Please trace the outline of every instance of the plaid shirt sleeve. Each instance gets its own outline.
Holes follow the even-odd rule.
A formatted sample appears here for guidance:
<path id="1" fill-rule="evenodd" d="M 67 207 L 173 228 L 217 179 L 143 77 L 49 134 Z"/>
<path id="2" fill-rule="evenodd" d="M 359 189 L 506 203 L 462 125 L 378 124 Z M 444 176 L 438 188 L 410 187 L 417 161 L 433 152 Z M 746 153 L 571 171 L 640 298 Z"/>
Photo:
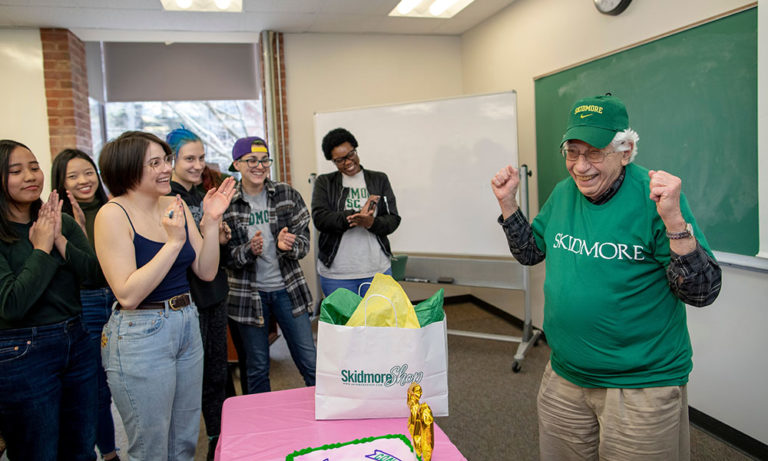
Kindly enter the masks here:
<path id="1" fill-rule="evenodd" d="M 273 234 L 277 235 L 282 227 L 288 227 L 288 231 L 296 235 L 292 249 L 286 252 L 278 249 L 278 261 L 285 285 L 293 306 L 292 313 L 296 317 L 312 310 L 312 296 L 300 265 L 298 261 L 308 253 L 310 242 L 310 233 L 309 228 L 310 214 L 303 199 L 299 193 L 287 184 L 280 183 L 274 186 L 274 194 L 271 201 L 270 209 L 271 223 Z"/>
<path id="2" fill-rule="evenodd" d="M 224 218 L 230 228 L 232 235 L 228 245 L 229 257 L 227 261 L 230 268 L 241 268 L 254 263 L 256 257 L 250 249 L 250 240 L 247 234 L 247 226 L 249 209 L 243 206 L 242 202 L 233 200 L 229 208 L 225 213 Z"/>
<path id="3" fill-rule="evenodd" d="M 288 232 L 297 235 L 292 247 L 289 251 L 283 251 L 278 248 L 278 254 L 295 260 L 299 260 L 306 256 L 309 250 L 310 240 L 309 221 L 310 223 L 310 214 L 302 197 L 296 190 L 290 187 L 286 187 L 277 189 L 276 198 L 276 209 L 288 205 L 291 209 L 290 225 L 288 227 Z"/>
<path id="4" fill-rule="evenodd" d="M 545 259 L 545 253 L 540 250 L 536 244 L 532 229 L 522 211 L 519 209 L 505 220 L 500 215 L 498 221 L 501 225 L 505 233 L 510 251 L 517 261 L 524 265 L 535 265 Z"/>
<path id="5" fill-rule="evenodd" d="M 667 269 L 667 277 L 669 285 L 673 292 L 681 301 L 692 306 L 701 307 L 712 304 L 719 294 L 721 287 L 721 269 L 718 264 L 701 246 L 697 241 L 696 250 L 686 255 L 679 255 L 671 253 L 670 263 Z"/>

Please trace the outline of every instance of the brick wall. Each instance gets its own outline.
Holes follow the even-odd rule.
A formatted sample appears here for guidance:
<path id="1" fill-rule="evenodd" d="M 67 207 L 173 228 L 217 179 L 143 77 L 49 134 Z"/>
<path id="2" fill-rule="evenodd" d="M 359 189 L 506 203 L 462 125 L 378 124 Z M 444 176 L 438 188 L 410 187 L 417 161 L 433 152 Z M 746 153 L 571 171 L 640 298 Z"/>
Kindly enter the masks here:
<path id="1" fill-rule="evenodd" d="M 88 85 L 84 43 L 67 29 L 40 29 L 41 36 L 44 66 L 44 72 L 51 154 L 52 158 L 65 148 L 77 148 L 92 154 L 92 149 L 88 95 Z"/>
<path id="2" fill-rule="evenodd" d="M 261 78 L 262 82 L 262 101 L 266 102 L 266 89 L 264 80 L 267 69 L 273 68 L 275 72 L 275 79 L 272 96 L 275 106 L 274 134 L 276 139 L 272 140 L 275 147 L 272 156 L 277 159 L 281 171 L 277 172 L 280 181 L 291 184 L 290 152 L 287 105 L 285 70 L 283 33 L 275 32 L 273 36 L 272 45 L 270 52 L 271 62 L 262 62 Z M 268 112 L 265 104 L 264 117 L 265 128 L 269 122 Z M 260 55 L 263 56 L 262 49 L 264 45 L 263 40 L 259 40 Z"/>

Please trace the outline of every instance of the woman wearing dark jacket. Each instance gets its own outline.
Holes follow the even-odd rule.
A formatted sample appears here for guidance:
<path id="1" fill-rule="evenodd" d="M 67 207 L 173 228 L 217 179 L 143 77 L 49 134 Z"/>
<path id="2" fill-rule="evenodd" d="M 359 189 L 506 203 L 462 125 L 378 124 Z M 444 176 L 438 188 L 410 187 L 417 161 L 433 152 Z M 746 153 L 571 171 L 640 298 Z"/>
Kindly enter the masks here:
<path id="1" fill-rule="evenodd" d="M 362 295 L 361 285 L 370 281 L 376 273 L 391 274 L 391 249 L 387 236 L 398 228 L 401 218 L 397 212 L 396 199 L 386 174 L 381 172 L 366 170 L 361 166 L 357 152 L 358 142 L 350 132 L 342 128 L 337 128 L 324 135 L 322 146 L 325 157 L 334 163 L 339 171 L 321 175 L 316 180 L 312 200 L 312 216 L 314 224 L 319 232 L 318 255 L 319 263 L 317 268 L 323 292 L 327 296 L 338 288 L 346 288 Z"/>

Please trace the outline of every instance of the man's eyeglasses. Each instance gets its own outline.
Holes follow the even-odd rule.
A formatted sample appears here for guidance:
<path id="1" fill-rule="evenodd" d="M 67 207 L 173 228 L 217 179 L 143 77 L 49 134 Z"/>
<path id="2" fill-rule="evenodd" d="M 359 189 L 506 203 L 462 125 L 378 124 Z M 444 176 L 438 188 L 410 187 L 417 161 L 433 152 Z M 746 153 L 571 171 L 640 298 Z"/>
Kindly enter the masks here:
<path id="1" fill-rule="evenodd" d="M 342 165 L 348 161 L 353 159 L 356 155 L 357 154 L 357 150 L 356 149 L 352 149 L 349 153 L 342 157 L 337 157 L 339 158 L 332 159 L 332 162 L 336 164 L 337 166 L 341 166 Z"/>
<path id="2" fill-rule="evenodd" d="M 588 162 L 594 164 L 602 163 L 608 154 L 616 153 L 616 151 L 609 152 L 605 152 L 595 149 L 589 150 L 585 152 L 581 152 L 574 148 L 563 147 L 560 152 L 567 161 L 575 162 L 578 161 L 579 156 L 583 155 Z"/>
<path id="3" fill-rule="evenodd" d="M 157 157 L 151 159 L 144 165 L 151 167 L 154 171 L 161 167 L 164 163 L 173 166 L 174 161 L 175 157 L 172 153 L 161 158 Z"/>
<path id="4" fill-rule="evenodd" d="M 265 168 L 269 168 L 273 162 L 273 159 L 266 157 L 268 158 L 259 159 L 255 157 L 251 157 L 247 158 L 238 160 L 240 162 L 245 162 L 249 168 L 253 168 L 260 164 Z"/>

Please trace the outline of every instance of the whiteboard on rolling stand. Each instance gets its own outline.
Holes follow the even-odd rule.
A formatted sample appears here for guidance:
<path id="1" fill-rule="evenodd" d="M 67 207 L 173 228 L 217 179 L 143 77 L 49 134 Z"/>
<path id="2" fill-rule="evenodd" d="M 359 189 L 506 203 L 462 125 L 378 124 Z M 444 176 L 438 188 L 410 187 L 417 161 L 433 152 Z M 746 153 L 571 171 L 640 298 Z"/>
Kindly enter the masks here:
<path id="1" fill-rule="evenodd" d="M 357 138 L 360 163 L 364 168 L 383 172 L 388 175 L 396 198 L 398 211 L 402 218 L 399 228 L 389 237 L 393 253 L 449 255 L 476 257 L 510 257 L 509 250 L 501 227 L 496 221 L 501 211 L 490 187 L 490 180 L 497 171 L 507 164 L 518 166 L 516 92 L 508 92 L 315 113 L 315 143 L 318 174 L 337 171 L 333 163 L 325 159 L 321 147 L 322 139 L 328 131 L 338 127 L 346 128 Z"/>

